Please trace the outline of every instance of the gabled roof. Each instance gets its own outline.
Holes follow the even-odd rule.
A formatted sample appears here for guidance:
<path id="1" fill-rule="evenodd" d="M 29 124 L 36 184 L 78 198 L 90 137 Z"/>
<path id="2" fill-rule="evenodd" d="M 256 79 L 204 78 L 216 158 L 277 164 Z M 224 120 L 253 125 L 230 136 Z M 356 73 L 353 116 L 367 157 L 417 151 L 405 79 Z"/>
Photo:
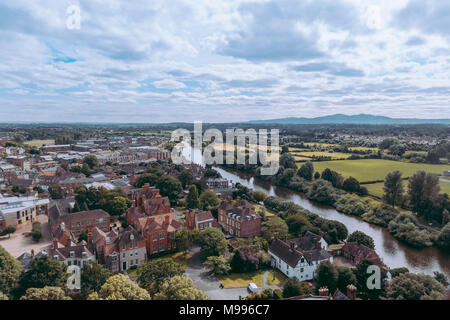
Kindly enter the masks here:
<path id="1" fill-rule="evenodd" d="M 289 265 L 290 267 L 295 268 L 297 265 L 299 261 L 303 256 L 303 254 L 295 249 L 291 249 L 291 248 L 288 244 L 281 240 L 277 238 L 272 241 L 272 242 L 269 247 L 269 251 L 270 251 L 279 258 Z"/>

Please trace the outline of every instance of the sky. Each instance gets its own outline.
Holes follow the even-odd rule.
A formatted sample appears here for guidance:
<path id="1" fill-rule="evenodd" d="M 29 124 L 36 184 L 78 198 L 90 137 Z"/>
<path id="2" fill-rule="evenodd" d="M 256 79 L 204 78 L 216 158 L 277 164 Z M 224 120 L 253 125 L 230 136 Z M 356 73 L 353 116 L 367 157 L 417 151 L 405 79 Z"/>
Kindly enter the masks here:
<path id="1" fill-rule="evenodd" d="M 230 122 L 288 117 L 315 117 L 338 113 L 349 114 L 363 113 L 401 118 L 450 118 L 450 1 L 443 0 L 147 0 L 16 0 L 0 1 L 0 122 L 19 121 L 54 122 L 193 122 Z"/>

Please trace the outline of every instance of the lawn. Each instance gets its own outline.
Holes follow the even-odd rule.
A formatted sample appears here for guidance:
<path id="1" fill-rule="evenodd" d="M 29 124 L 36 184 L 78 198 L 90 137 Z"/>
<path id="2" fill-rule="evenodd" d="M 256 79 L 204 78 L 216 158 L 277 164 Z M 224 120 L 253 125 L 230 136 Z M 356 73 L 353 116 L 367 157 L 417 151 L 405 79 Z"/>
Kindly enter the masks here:
<path id="1" fill-rule="evenodd" d="M 450 165 L 440 165 L 422 164 L 376 159 L 364 159 L 362 160 L 342 160 L 334 161 L 314 162 L 315 170 L 321 172 L 327 168 L 336 171 L 346 177 L 352 176 L 362 182 L 366 181 L 383 180 L 388 173 L 395 170 L 398 170 L 403 173 L 403 177 L 410 177 L 419 170 L 423 170 L 430 173 L 442 174 L 445 170 L 450 170 Z"/>
<path id="2" fill-rule="evenodd" d="M 315 151 L 309 151 L 307 152 L 298 152 L 294 154 L 294 156 L 297 161 L 297 157 L 303 157 L 312 158 L 313 156 L 318 157 L 322 156 L 325 157 L 329 157 L 332 159 L 346 159 L 348 158 L 353 154 L 336 152 Z"/>
<path id="3" fill-rule="evenodd" d="M 383 195 L 383 189 L 384 183 L 375 183 L 373 184 L 368 184 L 364 185 L 368 190 L 370 194 L 380 197 Z M 440 193 L 446 193 L 450 195 L 450 182 L 448 182 L 440 181 L 439 184 L 441 189 Z M 407 191 L 407 183 L 405 180 L 403 184 L 405 192 Z"/>
<path id="4" fill-rule="evenodd" d="M 37 139 L 33 140 L 27 141 L 24 143 L 32 147 L 34 147 L 32 146 L 39 148 L 43 146 L 44 145 L 53 145 L 55 144 L 55 140 L 51 139 L 45 140 L 40 140 Z"/>
<path id="5" fill-rule="evenodd" d="M 249 273 L 236 273 L 228 275 L 218 277 L 218 280 L 223 283 L 225 289 L 234 288 L 243 288 L 247 287 L 249 283 L 255 283 L 259 287 L 263 287 L 263 277 L 265 270 L 260 270 Z M 268 280 L 268 285 L 278 285 L 282 284 L 286 277 L 278 271 L 275 271 L 275 280 L 273 280 L 273 271 L 269 271 Z"/>

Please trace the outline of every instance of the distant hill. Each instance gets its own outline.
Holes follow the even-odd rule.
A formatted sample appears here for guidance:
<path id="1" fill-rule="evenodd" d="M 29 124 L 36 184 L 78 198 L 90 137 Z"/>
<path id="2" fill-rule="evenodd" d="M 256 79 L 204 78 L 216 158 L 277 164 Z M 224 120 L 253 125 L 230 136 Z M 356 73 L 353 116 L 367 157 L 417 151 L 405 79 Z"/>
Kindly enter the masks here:
<path id="1" fill-rule="evenodd" d="M 265 120 L 257 120 L 249 121 L 246 123 L 261 124 L 336 124 L 378 124 L 382 125 L 397 124 L 450 124 L 450 119 L 426 119 L 404 118 L 392 118 L 384 116 L 378 116 L 366 114 L 353 115 L 335 114 L 336 115 L 331 115 L 313 118 L 295 117 Z"/>

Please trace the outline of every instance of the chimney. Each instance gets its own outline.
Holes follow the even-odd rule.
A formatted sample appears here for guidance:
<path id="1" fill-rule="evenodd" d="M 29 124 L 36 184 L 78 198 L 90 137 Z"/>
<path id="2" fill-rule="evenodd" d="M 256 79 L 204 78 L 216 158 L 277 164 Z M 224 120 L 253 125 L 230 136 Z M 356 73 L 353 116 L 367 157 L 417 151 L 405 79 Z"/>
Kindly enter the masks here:
<path id="1" fill-rule="evenodd" d="M 133 199 L 132 207 L 135 208 L 136 206 L 136 200 Z"/>
<path id="2" fill-rule="evenodd" d="M 290 241 L 290 248 L 293 252 L 295 250 L 294 246 L 294 242 L 292 241 Z"/>
<path id="3" fill-rule="evenodd" d="M 321 250 L 321 242 L 319 241 L 317 241 L 315 245 L 316 245 L 316 249 L 319 250 Z"/>
<path id="4" fill-rule="evenodd" d="M 35 253 L 34 249 L 31 249 L 31 257 L 34 257 Z"/>
<path id="5" fill-rule="evenodd" d="M 275 232 L 274 235 L 274 239 L 278 239 L 278 232 Z"/>
<path id="6" fill-rule="evenodd" d="M 148 190 L 150 186 L 149 183 L 145 183 L 142 188 L 144 191 Z"/>
<path id="7" fill-rule="evenodd" d="M 329 291 L 327 287 L 321 287 L 319 290 L 319 296 L 323 297 L 327 297 L 329 295 Z"/>
<path id="8" fill-rule="evenodd" d="M 157 196 L 156 194 L 155 200 L 155 204 L 160 205 L 162 204 L 162 197 L 159 193 Z"/>
<path id="9" fill-rule="evenodd" d="M 57 249 L 58 247 L 58 240 L 55 238 L 54 237 L 52 244 L 53 242 L 53 249 Z"/>
<path id="10" fill-rule="evenodd" d="M 165 217 L 165 224 L 170 224 L 170 217 L 171 216 L 167 215 Z"/>
<path id="11" fill-rule="evenodd" d="M 353 284 L 349 284 L 348 286 L 347 284 L 347 297 L 351 299 L 351 300 L 355 300 L 356 298 L 356 293 L 357 289 L 356 288 Z"/>

